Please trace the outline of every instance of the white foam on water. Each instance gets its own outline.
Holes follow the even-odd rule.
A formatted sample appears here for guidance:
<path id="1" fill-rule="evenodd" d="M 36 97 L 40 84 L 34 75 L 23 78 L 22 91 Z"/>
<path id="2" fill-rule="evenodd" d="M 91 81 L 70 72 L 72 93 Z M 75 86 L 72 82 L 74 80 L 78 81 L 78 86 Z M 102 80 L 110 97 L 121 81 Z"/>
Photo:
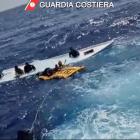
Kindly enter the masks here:
<path id="1" fill-rule="evenodd" d="M 68 37 L 69 37 L 69 33 L 66 33 L 63 37 L 58 43 L 60 45 L 61 45 L 65 44 Z"/>
<path id="2" fill-rule="evenodd" d="M 54 38 L 55 39 L 58 35 L 56 34 L 54 35 L 46 41 L 45 40 L 45 44 L 49 44 L 51 40 L 52 42 Z"/>
<path id="3" fill-rule="evenodd" d="M 115 106 L 108 106 L 107 109 L 101 108 L 103 107 L 99 107 L 95 110 L 96 109 L 87 109 L 83 110 L 79 116 L 77 116 L 76 120 L 73 120 L 73 122 L 70 122 L 65 124 L 58 128 L 57 128 L 49 133 L 48 136 L 52 136 L 54 140 L 55 139 L 113 139 L 115 138 L 119 139 L 126 138 L 140 138 L 139 130 L 140 126 L 139 114 L 132 110 L 127 112 L 121 112 L 117 111 L 120 109 L 118 107 L 114 105 Z M 135 114 L 135 118 L 134 116 Z"/>
<path id="4" fill-rule="evenodd" d="M 109 26 L 111 27 L 120 26 L 130 25 L 132 24 L 128 21 L 131 20 L 137 21 L 136 20 L 138 19 L 138 15 L 134 15 L 136 16 L 122 18 L 116 20 L 112 23 L 113 24 Z"/>
<path id="5" fill-rule="evenodd" d="M 129 139 L 140 139 L 140 111 L 139 107 L 140 95 L 140 85 L 139 87 L 140 79 L 140 63 L 133 61 L 131 62 L 125 62 L 120 65 L 111 65 L 107 67 L 104 67 L 94 72 L 90 73 L 83 74 L 82 78 L 78 80 L 74 81 L 73 86 L 71 83 L 71 86 L 75 87 L 75 92 L 77 92 L 79 86 L 79 92 L 84 95 L 85 99 L 91 103 L 91 106 L 85 109 L 80 111 L 76 117 L 69 121 L 64 123 L 48 133 L 46 135 L 54 139 Z M 91 85 L 90 87 L 91 82 L 98 84 L 98 88 L 94 89 Z M 124 72 L 117 73 L 113 70 L 119 68 Z M 102 76 L 101 80 L 97 80 L 100 74 Z M 97 102 L 94 105 L 94 101 L 99 101 Z M 75 82 L 78 84 L 75 86 Z"/>
<path id="6" fill-rule="evenodd" d="M 128 51 L 128 49 L 134 49 L 139 48 L 140 42 L 140 37 L 138 36 L 134 36 L 134 34 L 132 38 L 132 36 L 129 36 L 125 35 L 127 36 L 122 36 L 115 39 L 114 45 L 112 50 L 108 53 L 107 52 L 106 56 L 117 56 L 123 53 L 127 53 Z"/>
<path id="7" fill-rule="evenodd" d="M 89 21 L 90 25 L 93 25 L 98 26 L 103 25 L 104 21 L 104 19 L 99 20 L 91 19 Z"/>

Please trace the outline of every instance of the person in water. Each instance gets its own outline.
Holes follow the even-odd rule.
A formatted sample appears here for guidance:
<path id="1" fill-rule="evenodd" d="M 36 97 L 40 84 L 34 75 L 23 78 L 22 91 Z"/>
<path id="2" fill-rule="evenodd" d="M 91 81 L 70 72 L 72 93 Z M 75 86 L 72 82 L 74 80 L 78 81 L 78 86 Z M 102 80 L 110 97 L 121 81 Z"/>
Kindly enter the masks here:
<path id="1" fill-rule="evenodd" d="M 30 64 L 26 62 L 24 68 L 24 72 L 27 73 L 32 72 L 30 71 L 35 71 L 36 69 L 34 65 L 30 65 Z"/>
<path id="2" fill-rule="evenodd" d="M 59 70 L 63 68 L 64 66 L 61 61 L 59 61 L 57 66 L 57 63 L 53 69 L 49 68 L 46 68 L 43 72 L 35 74 L 38 76 L 51 76 Z"/>
<path id="3" fill-rule="evenodd" d="M 0 73 L 0 80 L 4 75 L 2 71 L 1 70 Z"/>
<path id="4" fill-rule="evenodd" d="M 70 49 L 69 56 L 70 57 L 76 58 L 77 57 L 80 55 L 79 52 L 71 47 Z"/>
<path id="5" fill-rule="evenodd" d="M 24 72 L 22 69 L 18 68 L 18 66 L 15 66 L 15 73 L 18 77 L 19 76 L 25 73 Z"/>
<path id="6" fill-rule="evenodd" d="M 53 69 L 49 68 L 47 68 L 40 74 L 44 76 L 49 76 L 53 75 L 54 71 L 53 73 Z"/>
<path id="7" fill-rule="evenodd" d="M 41 76 L 39 75 L 46 76 L 51 76 L 56 72 L 61 69 L 59 68 L 63 66 L 61 61 L 60 63 L 59 61 L 59 65 L 56 64 L 54 68 L 53 69 L 49 68 L 47 68 L 42 72 L 40 74 L 36 74 L 38 75 Z"/>

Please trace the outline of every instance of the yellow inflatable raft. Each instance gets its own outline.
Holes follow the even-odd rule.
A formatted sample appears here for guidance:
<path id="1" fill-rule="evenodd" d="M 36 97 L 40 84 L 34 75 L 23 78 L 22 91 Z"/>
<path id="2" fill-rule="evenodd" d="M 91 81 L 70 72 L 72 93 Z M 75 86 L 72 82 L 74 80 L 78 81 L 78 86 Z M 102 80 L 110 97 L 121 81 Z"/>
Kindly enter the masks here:
<path id="1" fill-rule="evenodd" d="M 39 79 L 41 80 L 45 80 L 60 79 L 65 79 L 75 74 L 76 73 L 85 69 L 86 68 L 82 66 L 80 67 L 66 67 L 58 71 L 51 76 L 39 76 Z"/>

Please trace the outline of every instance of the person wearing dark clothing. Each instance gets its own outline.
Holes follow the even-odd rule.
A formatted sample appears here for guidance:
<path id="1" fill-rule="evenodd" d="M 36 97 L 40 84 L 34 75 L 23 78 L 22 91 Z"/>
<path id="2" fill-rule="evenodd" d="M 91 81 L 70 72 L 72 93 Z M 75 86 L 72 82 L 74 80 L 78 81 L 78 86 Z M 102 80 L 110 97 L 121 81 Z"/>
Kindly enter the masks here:
<path id="1" fill-rule="evenodd" d="M 58 68 L 60 68 L 60 69 L 64 67 L 64 66 L 60 60 L 58 63 Z"/>
<path id="2" fill-rule="evenodd" d="M 23 70 L 19 68 L 17 67 L 19 66 L 15 66 L 15 74 L 18 76 L 22 75 L 23 74 L 24 74 Z"/>
<path id="3" fill-rule="evenodd" d="M 29 63 L 25 63 L 24 70 L 25 73 L 28 73 L 32 71 L 35 71 L 36 69 L 34 65 L 30 65 Z"/>
<path id="4" fill-rule="evenodd" d="M 69 56 L 70 57 L 76 58 L 77 57 L 80 55 L 79 52 L 71 47 L 70 49 Z"/>
<path id="5" fill-rule="evenodd" d="M 53 74 L 53 70 L 50 68 L 46 68 L 41 74 L 41 75 L 46 76 L 51 76 Z"/>
<path id="6" fill-rule="evenodd" d="M 52 70 L 55 72 L 57 72 L 59 70 L 59 66 L 56 64 L 54 69 Z"/>
<path id="7" fill-rule="evenodd" d="M 4 75 L 0 70 L 0 80 Z"/>
<path id="8" fill-rule="evenodd" d="M 0 72 L 0 80 L 4 75 L 1 69 Z"/>

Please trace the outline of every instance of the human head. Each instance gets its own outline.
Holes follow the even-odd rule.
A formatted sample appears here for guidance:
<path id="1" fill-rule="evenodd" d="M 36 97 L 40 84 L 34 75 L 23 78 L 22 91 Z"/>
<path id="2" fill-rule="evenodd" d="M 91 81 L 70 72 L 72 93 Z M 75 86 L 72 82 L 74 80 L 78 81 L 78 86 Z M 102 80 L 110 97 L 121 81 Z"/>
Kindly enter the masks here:
<path id="1" fill-rule="evenodd" d="M 59 66 L 62 66 L 62 62 L 60 60 L 58 63 Z"/>
<path id="2" fill-rule="evenodd" d="M 15 66 L 15 69 L 19 68 L 17 67 L 19 66 Z"/>
<path id="3" fill-rule="evenodd" d="M 71 48 L 70 46 L 70 50 L 73 50 L 72 46 Z"/>
<path id="4" fill-rule="evenodd" d="M 29 65 L 28 61 L 27 63 L 26 61 L 25 65 Z"/>

